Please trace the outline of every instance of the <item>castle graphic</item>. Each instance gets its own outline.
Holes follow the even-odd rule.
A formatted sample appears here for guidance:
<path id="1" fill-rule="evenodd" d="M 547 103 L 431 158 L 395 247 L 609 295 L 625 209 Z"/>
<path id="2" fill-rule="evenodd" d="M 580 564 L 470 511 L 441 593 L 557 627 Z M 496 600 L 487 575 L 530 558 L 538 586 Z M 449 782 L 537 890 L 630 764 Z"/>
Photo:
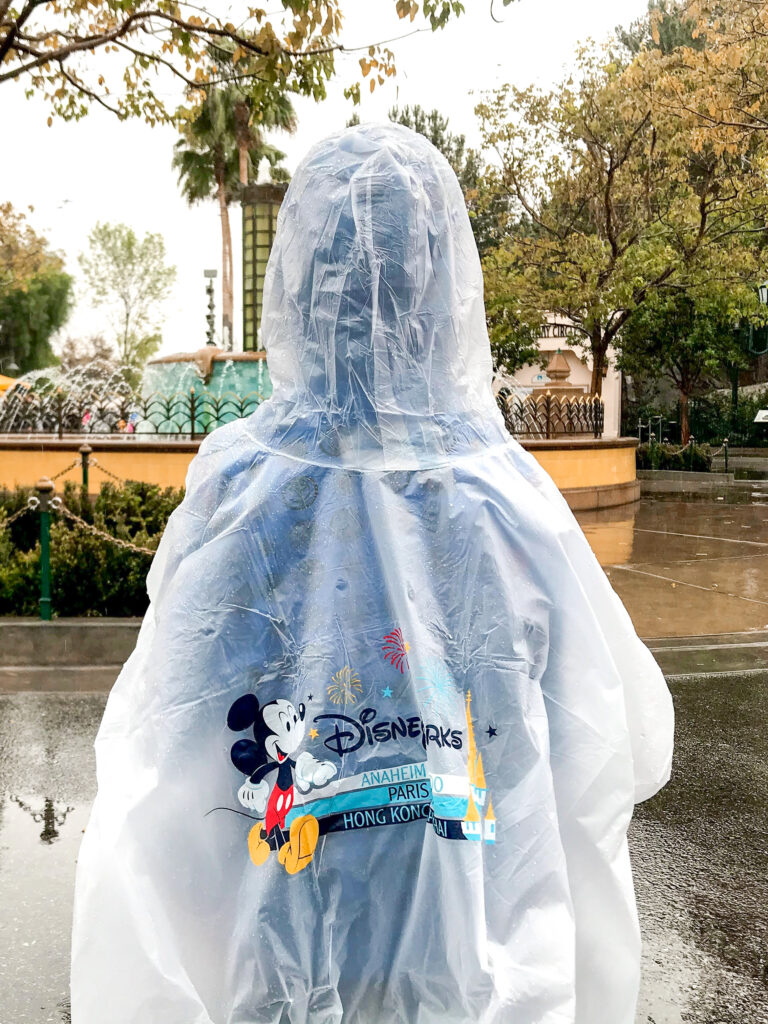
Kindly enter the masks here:
<path id="1" fill-rule="evenodd" d="M 466 840 L 483 841 L 493 844 L 496 840 L 496 821 L 491 800 L 488 794 L 481 754 L 477 748 L 471 714 L 471 692 L 467 691 L 466 710 L 468 745 L 468 767 L 469 789 L 467 810 L 461 826 Z M 486 797 L 488 797 L 488 805 L 484 817 L 482 813 L 486 803 Z"/>

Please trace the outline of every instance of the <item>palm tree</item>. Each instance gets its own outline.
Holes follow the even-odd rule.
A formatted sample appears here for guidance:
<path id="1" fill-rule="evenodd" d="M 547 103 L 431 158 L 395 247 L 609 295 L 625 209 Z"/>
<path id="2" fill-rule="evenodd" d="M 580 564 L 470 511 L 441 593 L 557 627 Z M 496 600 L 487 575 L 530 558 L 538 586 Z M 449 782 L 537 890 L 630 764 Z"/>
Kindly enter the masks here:
<path id="1" fill-rule="evenodd" d="M 262 85 L 248 93 L 232 83 L 210 90 L 193 119 L 188 121 L 183 129 L 183 136 L 174 147 L 173 165 L 177 170 L 182 191 L 189 205 L 215 197 L 219 204 L 222 232 L 222 293 L 224 334 L 231 342 L 233 319 L 233 259 L 228 206 L 241 192 L 244 185 L 257 177 L 262 160 L 269 162 L 271 176 L 285 177 L 286 171 L 279 165 L 286 155 L 266 142 L 263 135 L 264 130 L 277 129 L 292 132 L 296 126 L 295 113 L 288 97 Z"/>

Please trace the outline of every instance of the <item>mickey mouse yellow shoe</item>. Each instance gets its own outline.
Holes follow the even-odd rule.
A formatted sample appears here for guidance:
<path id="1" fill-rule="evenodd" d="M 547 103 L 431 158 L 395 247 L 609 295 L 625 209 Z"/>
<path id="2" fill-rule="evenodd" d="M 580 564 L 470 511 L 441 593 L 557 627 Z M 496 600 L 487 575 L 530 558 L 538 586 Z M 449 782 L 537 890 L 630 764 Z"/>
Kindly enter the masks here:
<path id="1" fill-rule="evenodd" d="M 264 826 L 260 823 L 250 829 L 248 840 L 248 848 L 251 859 L 255 865 L 262 865 L 267 859 L 270 852 L 270 846 L 263 836 Z"/>
<path id="2" fill-rule="evenodd" d="M 319 837 L 319 826 L 316 818 L 311 815 L 304 815 L 294 820 L 290 827 L 289 840 L 279 851 L 278 858 L 288 874 L 295 874 L 307 867 L 313 857 Z"/>

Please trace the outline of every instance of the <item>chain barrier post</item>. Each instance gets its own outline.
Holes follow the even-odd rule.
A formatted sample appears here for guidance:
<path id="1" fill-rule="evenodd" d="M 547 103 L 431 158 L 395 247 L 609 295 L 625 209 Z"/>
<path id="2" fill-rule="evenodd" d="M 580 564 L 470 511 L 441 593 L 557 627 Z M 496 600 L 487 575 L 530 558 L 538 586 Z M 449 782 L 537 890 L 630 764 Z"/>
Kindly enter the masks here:
<path id="1" fill-rule="evenodd" d="M 689 439 L 690 455 L 690 466 L 689 464 L 690 471 L 693 471 L 694 455 L 695 440 L 694 435 L 691 434 Z"/>
<path id="2" fill-rule="evenodd" d="M 82 478 L 82 485 L 83 497 L 87 499 L 89 488 L 89 460 L 93 450 L 91 446 L 86 443 L 80 446 L 79 451 L 81 456 Z"/>
<path id="3" fill-rule="evenodd" d="M 725 469 L 725 473 L 728 474 L 728 453 L 729 439 L 724 437 L 723 443 L 724 455 Z"/>
<path id="4" fill-rule="evenodd" d="M 36 482 L 35 487 L 38 495 L 40 520 L 40 544 L 41 548 L 40 565 L 40 618 L 44 621 L 50 621 L 52 617 L 51 600 L 50 534 L 50 506 L 54 491 L 54 484 L 49 478 L 43 477 Z"/>

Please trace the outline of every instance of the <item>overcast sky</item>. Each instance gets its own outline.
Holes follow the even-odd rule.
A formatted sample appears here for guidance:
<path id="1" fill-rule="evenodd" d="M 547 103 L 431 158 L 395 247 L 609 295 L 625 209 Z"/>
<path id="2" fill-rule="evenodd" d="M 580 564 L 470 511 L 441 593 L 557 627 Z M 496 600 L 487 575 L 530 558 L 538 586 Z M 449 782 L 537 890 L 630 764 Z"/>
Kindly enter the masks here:
<path id="1" fill-rule="evenodd" d="M 205 343 L 204 268 L 220 268 L 220 226 L 215 202 L 189 209 L 181 198 L 170 162 L 176 134 L 171 128 L 149 127 L 138 121 L 120 123 L 99 107 L 79 123 L 46 122 L 49 110 L 40 100 L 26 100 L 21 86 L 3 85 L 3 138 L 18 140 L 0 155 L 0 197 L 21 208 L 32 205 L 31 224 L 65 254 L 69 271 L 78 276 L 77 256 L 86 246 L 88 233 L 97 221 L 125 222 L 138 232 L 155 231 L 164 235 L 169 261 L 177 267 L 177 282 L 166 306 L 162 351 L 192 350 Z M 648 9 L 644 0 L 521 0 L 505 8 L 496 0 L 496 14 L 503 24 L 492 23 L 487 0 L 464 0 L 468 13 L 437 34 L 421 33 L 390 45 L 396 55 L 398 74 L 372 96 L 362 89 L 361 120 L 382 120 L 392 104 L 418 104 L 427 109 L 436 107 L 449 118 L 450 128 L 478 141 L 473 109 L 478 93 L 502 83 L 550 85 L 560 78 L 578 44 L 588 38 L 603 41 L 618 24 L 626 24 Z M 298 130 L 293 137 L 275 137 L 272 141 L 288 154 L 287 166 L 292 170 L 309 147 L 320 138 L 343 127 L 354 109 L 342 92 L 360 71 L 353 55 L 339 58 L 340 72 L 323 104 L 297 98 Z M 344 45 L 360 45 L 402 34 L 409 27 L 395 17 L 393 0 L 344 0 Z M 80 337 L 99 332 L 103 319 L 78 289 L 78 303 L 64 332 Z M 240 345 L 240 221 L 238 208 L 231 209 L 235 263 L 235 344 Z M 220 319 L 220 297 L 217 289 L 217 313 Z M 168 82 L 168 99 L 175 105 Z"/>

